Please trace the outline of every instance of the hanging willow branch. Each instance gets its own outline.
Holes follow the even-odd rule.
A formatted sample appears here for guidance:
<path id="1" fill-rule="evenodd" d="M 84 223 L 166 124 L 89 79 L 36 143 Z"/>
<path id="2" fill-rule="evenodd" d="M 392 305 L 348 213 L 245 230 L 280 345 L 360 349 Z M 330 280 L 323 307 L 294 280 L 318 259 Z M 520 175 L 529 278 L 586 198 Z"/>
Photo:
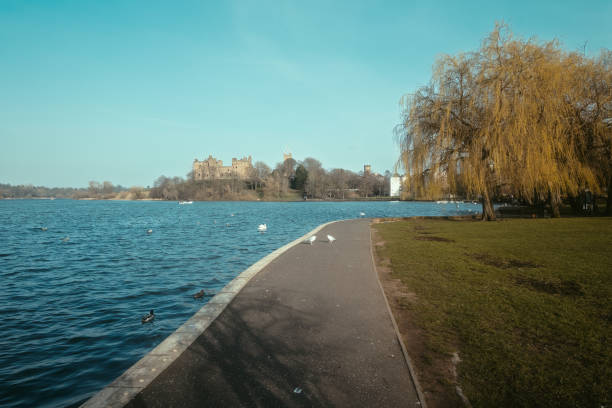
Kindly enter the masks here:
<path id="1" fill-rule="evenodd" d="M 484 219 L 494 219 L 492 200 L 494 196 L 503 193 L 531 201 L 535 199 L 549 199 L 554 206 L 558 204 L 562 195 L 576 195 L 585 188 L 598 193 L 603 191 L 612 178 L 611 133 L 612 84 L 611 77 L 612 57 L 608 51 L 595 61 L 577 54 L 563 52 L 556 41 L 541 44 L 514 38 L 506 26 L 498 24 L 477 52 L 442 57 L 437 61 L 430 84 L 419 89 L 412 95 L 403 99 L 403 120 L 396 132 L 401 151 L 400 161 L 407 173 L 407 189 L 417 198 L 436 198 L 447 192 L 482 198 Z"/>

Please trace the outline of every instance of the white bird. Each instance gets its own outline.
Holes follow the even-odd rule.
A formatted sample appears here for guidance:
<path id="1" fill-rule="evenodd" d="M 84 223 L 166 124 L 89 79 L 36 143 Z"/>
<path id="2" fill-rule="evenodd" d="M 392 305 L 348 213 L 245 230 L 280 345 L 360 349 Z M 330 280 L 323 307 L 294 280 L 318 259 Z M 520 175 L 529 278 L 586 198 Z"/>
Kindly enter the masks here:
<path id="1" fill-rule="evenodd" d="M 316 239 L 316 235 L 314 235 L 310 237 L 305 240 L 304 243 L 310 243 L 308 244 L 312 245 Z"/>
<path id="2" fill-rule="evenodd" d="M 329 243 L 333 243 L 336 239 L 336 238 L 330 235 L 327 235 L 327 238 Z"/>
<path id="3" fill-rule="evenodd" d="M 362 217 L 366 215 L 364 212 L 360 212 L 360 214 L 358 214 Z"/>
<path id="4" fill-rule="evenodd" d="M 153 230 L 152 229 L 148 229 L 147 232 L 147 234 L 152 234 Z"/>
<path id="5" fill-rule="evenodd" d="M 258 227 L 258 231 L 262 232 L 267 231 L 267 224 L 260 224 Z"/>

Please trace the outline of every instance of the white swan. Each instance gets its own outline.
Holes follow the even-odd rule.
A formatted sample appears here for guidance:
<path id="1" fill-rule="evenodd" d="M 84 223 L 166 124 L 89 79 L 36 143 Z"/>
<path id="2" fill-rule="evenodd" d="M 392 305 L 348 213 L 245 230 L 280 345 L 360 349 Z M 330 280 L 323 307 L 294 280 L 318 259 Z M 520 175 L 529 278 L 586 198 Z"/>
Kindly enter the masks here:
<path id="1" fill-rule="evenodd" d="M 327 238 L 329 243 L 333 243 L 336 239 L 336 238 L 330 235 L 327 235 Z"/>
<path id="2" fill-rule="evenodd" d="M 312 245 L 316 239 L 316 235 L 314 235 L 310 237 L 305 240 L 304 243 L 310 243 L 308 244 Z"/>
<path id="3" fill-rule="evenodd" d="M 258 231 L 263 232 L 267 231 L 267 224 L 260 224 L 258 227 Z"/>

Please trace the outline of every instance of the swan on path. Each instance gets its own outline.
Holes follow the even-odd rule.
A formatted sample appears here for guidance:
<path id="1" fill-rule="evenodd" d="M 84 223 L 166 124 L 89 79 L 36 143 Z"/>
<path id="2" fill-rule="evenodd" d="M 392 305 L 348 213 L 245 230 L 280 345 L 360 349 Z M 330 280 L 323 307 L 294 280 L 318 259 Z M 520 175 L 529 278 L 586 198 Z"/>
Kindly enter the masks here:
<path id="1" fill-rule="evenodd" d="M 262 232 L 267 231 L 267 224 L 260 224 L 258 227 L 258 231 Z"/>
<path id="2" fill-rule="evenodd" d="M 316 239 L 316 235 L 314 235 L 310 237 L 305 240 L 304 243 L 308 243 L 308 244 L 312 245 Z"/>
<path id="3" fill-rule="evenodd" d="M 327 235 L 327 238 L 329 243 L 332 243 L 337 239 L 331 235 Z"/>

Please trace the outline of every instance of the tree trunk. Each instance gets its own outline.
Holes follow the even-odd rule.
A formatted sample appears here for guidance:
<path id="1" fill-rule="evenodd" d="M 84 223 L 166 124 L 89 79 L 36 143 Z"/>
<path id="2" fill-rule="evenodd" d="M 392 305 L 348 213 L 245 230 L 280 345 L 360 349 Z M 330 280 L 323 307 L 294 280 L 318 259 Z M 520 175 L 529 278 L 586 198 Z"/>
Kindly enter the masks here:
<path id="1" fill-rule="evenodd" d="M 494 208 L 488 190 L 485 189 L 482 196 L 482 221 L 492 221 L 496 220 Z"/>
<path id="2" fill-rule="evenodd" d="M 551 193 L 553 192 L 549 193 L 549 200 L 551 208 L 553 218 L 561 218 L 559 205 L 560 203 L 560 197 L 558 193 Z"/>
<path id="3" fill-rule="evenodd" d="M 580 214 L 581 209 L 580 198 L 575 196 L 570 196 L 569 199 L 570 205 L 572 208 L 574 214 L 576 215 Z"/>
<path id="4" fill-rule="evenodd" d="M 606 208 L 606 215 L 611 216 L 612 216 L 612 171 L 608 179 L 607 197 Z"/>

